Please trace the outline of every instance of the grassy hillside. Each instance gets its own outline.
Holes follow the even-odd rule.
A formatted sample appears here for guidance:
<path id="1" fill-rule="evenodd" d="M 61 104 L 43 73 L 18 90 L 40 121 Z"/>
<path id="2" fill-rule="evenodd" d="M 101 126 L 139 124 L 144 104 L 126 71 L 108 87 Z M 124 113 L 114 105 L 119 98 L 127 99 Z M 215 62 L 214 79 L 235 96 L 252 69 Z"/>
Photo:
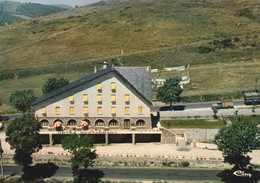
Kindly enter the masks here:
<path id="1" fill-rule="evenodd" d="M 69 74 L 74 75 L 91 73 L 95 65 L 99 66 L 105 61 L 116 65 L 131 66 L 145 66 L 149 65 L 153 68 L 160 68 L 185 65 L 191 64 L 191 84 L 184 87 L 184 96 L 203 95 L 222 95 L 255 89 L 255 78 L 260 78 L 260 36 L 260 4 L 258 0 L 146 0 L 108 0 L 91 5 L 56 14 L 22 23 L 0 28 L 0 83 L 11 82 L 19 82 L 19 78 L 31 80 L 38 77 L 46 79 L 52 74 Z M 26 88 L 30 88 L 30 82 Z"/>
<path id="2" fill-rule="evenodd" d="M 87 61 L 93 59 L 101 60 L 107 58 L 120 58 L 123 65 L 151 65 L 154 67 L 163 67 L 169 65 L 202 64 L 216 62 L 232 62 L 259 58 L 259 20 L 259 1 L 212 1 L 178 0 L 174 1 L 166 0 L 161 0 L 157 1 L 153 0 L 119 1 L 112 0 L 98 3 L 94 5 L 80 8 L 44 19 L 37 19 L 25 24 L 20 24 L 0 29 L 1 39 L 0 53 L 4 69 L 38 66 L 68 62 Z M 121 50 L 123 50 L 124 56 L 121 55 Z"/>
<path id="3" fill-rule="evenodd" d="M 35 17 L 44 16 L 55 13 L 60 12 L 66 10 L 65 8 L 62 8 L 54 6 L 45 5 L 33 3 L 22 3 L 10 1 L 0 1 L 0 26 L 5 26 L 3 25 L 11 24 L 15 22 L 20 22 L 27 19 L 26 17 Z"/>

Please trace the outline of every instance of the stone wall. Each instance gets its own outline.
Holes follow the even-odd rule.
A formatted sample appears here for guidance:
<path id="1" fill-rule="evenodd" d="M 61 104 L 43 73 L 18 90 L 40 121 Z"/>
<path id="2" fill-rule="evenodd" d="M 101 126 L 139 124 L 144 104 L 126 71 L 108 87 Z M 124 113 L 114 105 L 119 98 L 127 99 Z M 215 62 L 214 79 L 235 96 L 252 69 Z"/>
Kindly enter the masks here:
<path id="1" fill-rule="evenodd" d="M 177 142 L 176 135 L 172 132 L 164 128 L 160 128 L 160 129 L 162 132 L 161 139 L 161 143 L 164 144 L 176 144 Z"/>
<path id="2" fill-rule="evenodd" d="M 213 140 L 216 134 L 218 133 L 219 129 L 173 129 L 175 130 L 171 130 L 169 131 L 175 132 L 177 131 L 185 133 L 186 135 L 187 140 L 194 140 L 192 139 L 201 140 Z"/>

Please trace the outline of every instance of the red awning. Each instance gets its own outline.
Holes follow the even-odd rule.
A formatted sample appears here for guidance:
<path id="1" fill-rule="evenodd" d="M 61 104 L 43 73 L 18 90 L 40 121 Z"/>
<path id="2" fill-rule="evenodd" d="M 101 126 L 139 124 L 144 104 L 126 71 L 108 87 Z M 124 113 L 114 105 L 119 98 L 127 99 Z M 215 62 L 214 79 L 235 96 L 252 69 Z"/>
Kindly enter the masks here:
<path id="1" fill-rule="evenodd" d="M 54 127 L 57 128 L 61 126 L 62 124 L 62 122 L 58 121 L 54 123 Z"/>
<path id="2" fill-rule="evenodd" d="M 85 121 L 81 121 L 81 126 L 84 127 L 88 126 L 88 123 Z"/>

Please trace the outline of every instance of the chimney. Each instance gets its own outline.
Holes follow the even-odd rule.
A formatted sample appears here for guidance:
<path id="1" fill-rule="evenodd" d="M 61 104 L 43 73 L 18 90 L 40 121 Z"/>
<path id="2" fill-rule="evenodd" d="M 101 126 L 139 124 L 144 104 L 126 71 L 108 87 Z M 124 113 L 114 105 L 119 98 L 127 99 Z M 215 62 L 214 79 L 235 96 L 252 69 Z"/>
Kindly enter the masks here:
<path id="1" fill-rule="evenodd" d="M 95 65 L 94 69 L 94 73 L 98 72 L 97 71 L 97 67 Z"/>
<path id="2" fill-rule="evenodd" d="M 107 67 L 107 63 L 105 61 L 103 64 L 103 69 L 106 69 Z"/>

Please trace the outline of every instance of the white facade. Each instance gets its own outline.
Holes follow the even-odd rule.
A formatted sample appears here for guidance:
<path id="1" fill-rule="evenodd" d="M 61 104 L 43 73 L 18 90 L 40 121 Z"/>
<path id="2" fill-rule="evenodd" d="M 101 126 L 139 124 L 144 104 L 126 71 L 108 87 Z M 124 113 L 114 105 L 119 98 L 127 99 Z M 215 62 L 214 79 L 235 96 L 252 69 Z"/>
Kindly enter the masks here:
<path id="1" fill-rule="evenodd" d="M 68 121 L 75 121 L 75 127 L 81 127 L 80 123 L 84 120 L 89 122 L 89 128 L 105 127 L 109 128 L 111 120 L 119 124 L 113 124 L 112 127 L 121 129 L 128 128 L 145 128 L 150 129 L 152 128 L 151 121 L 150 104 L 131 84 L 127 82 L 119 75 L 115 72 L 110 72 L 97 77 L 78 86 L 72 88 L 57 95 L 52 96 L 40 102 L 35 105 L 35 114 L 40 122 L 45 122 L 44 126 L 47 128 L 53 128 L 55 121 L 61 121 L 63 127 L 68 127 Z M 97 121 L 103 121 L 104 125 L 97 124 Z M 98 90 L 99 82 L 101 85 L 101 90 Z M 116 88 L 114 89 L 110 89 L 112 84 Z M 126 102 L 127 99 L 129 95 L 129 102 Z M 126 126 L 125 121 L 129 121 Z M 97 101 L 101 98 L 101 101 Z M 83 101 L 87 99 L 87 101 Z"/>

